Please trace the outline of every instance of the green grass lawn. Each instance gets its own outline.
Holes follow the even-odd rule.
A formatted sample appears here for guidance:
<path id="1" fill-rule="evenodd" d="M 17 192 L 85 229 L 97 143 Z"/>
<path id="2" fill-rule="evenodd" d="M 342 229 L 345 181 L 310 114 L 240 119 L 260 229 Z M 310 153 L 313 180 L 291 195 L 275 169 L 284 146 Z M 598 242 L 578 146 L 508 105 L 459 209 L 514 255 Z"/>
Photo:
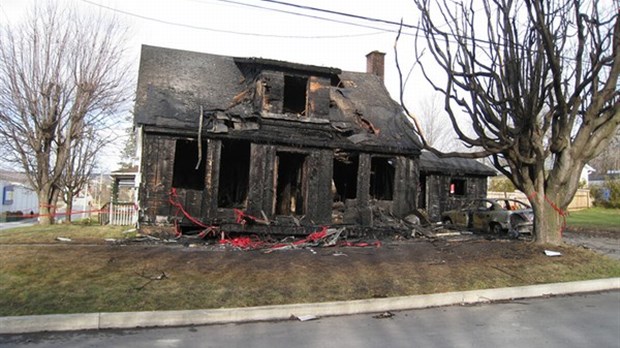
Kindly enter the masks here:
<path id="1" fill-rule="evenodd" d="M 125 226 L 114 226 L 84 225 L 77 223 L 75 224 L 59 224 L 44 226 L 37 225 L 26 227 L 19 227 L 0 231 L 0 244 L 20 244 L 55 243 L 57 237 L 68 238 L 77 243 L 100 244 L 104 244 L 106 239 L 120 239 L 135 236 L 135 233 L 122 233 L 132 228 Z"/>
<path id="2" fill-rule="evenodd" d="M 593 228 L 601 230 L 617 231 L 620 232 L 620 209 L 608 209 L 595 207 L 597 208 L 592 208 L 583 210 L 570 212 L 570 214 L 567 218 L 567 223 L 568 227 L 585 228 Z"/>

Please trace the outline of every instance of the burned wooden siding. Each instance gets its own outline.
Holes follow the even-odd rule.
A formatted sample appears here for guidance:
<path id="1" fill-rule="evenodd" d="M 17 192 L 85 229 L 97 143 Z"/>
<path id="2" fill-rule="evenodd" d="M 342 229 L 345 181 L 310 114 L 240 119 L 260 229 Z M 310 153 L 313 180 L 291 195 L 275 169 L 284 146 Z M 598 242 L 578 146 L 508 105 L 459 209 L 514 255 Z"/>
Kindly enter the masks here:
<path id="1" fill-rule="evenodd" d="M 344 217 L 344 223 L 357 224 L 364 226 L 371 226 L 373 223 L 373 210 L 380 209 L 387 210 L 388 213 L 398 217 L 403 217 L 416 209 L 417 185 L 419 176 L 418 172 L 417 159 L 403 156 L 392 157 L 384 155 L 374 155 L 361 153 L 359 159 L 356 199 L 346 201 L 347 211 Z M 392 198 L 388 200 L 384 200 L 373 198 L 370 193 L 371 183 L 371 163 L 373 157 L 385 158 L 389 158 L 394 161 L 393 194 Z"/>
<path id="2" fill-rule="evenodd" d="M 275 146 L 271 145 L 251 144 L 251 151 L 250 178 L 248 198 L 248 210 L 250 214 L 257 216 L 261 216 L 261 212 L 270 213 L 273 209 L 274 194 L 273 190 L 274 176 L 274 169 L 276 150 Z"/>
<path id="3" fill-rule="evenodd" d="M 172 213 L 169 201 L 170 188 L 172 187 L 173 166 L 174 160 L 175 139 L 173 137 L 150 134 L 143 134 L 141 172 L 142 177 L 139 191 L 140 203 L 143 207 L 143 212 L 146 222 L 156 222 L 158 215 L 163 219 L 167 219 Z"/>
<path id="4" fill-rule="evenodd" d="M 464 201 L 486 197 L 487 187 L 487 178 L 496 174 L 494 170 L 475 160 L 471 159 L 451 157 L 441 158 L 427 151 L 421 153 L 420 162 L 419 202 L 418 207 L 426 210 L 430 219 L 437 222 L 441 217 L 441 212 L 459 207 Z"/>
<path id="5" fill-rule="evenodd" d="M 425 175 L 426 185 L 426 196 L 419 199 L 426 199 L 425 205 L 427 213 L 431 221 L 439 221 L 441 217 L 442 212 L 460 207 L 466 201 L 473 199 L 486 197 L 487 187 L 487 177 L 463 176 L 456 176 L 437 174 Z M 466 183 L 466 193 L 462 195 L 456 195 L 450 192 L 451 183 L 455 180 L 461 180 Z"/>
<path id="6" fill-rule="evenodd" d="M 303 191 L 305 209 L 302 215 L 309 221 L 322 224 L 330 223 L 331 207 L 331 195 L 330 190 L 331 180 L 330 176 L 333 156 L 331 150 L 306 148 L 302 149 L 283 146 L 252 144 L 250 172 L 250 185 L 248 201 L 248 210 L 250 214 L 257 216 L 265 215 L 271 217 L 277 215 L 275 206 L 276 202 L 277 174 L 277 163 L 278 153 L 299 154 L 305 158 L 305 178 Z"/>
<path id="7" fill-rule="evenodd" d="M 414 159 L 400 156 L 397 159 L 396 175 L 395 180 L 395 187 L 394 189 L 396 194 L 394 198 L 393 214 L 397 216 L 403 216 L 414 211 L 417 207 L 417 190 L 419 178 L 419 169 L 417 163 Z"/>
<path id="8" fill-rule="evenodd" d="M 333 152 L 328 149 L 320 149 L 309 154 L 308 163 L 309 172 L 308 173 L 310 179 L 308 183 L 307 214 L 310 219 L 320 224 L 331 224 L 332 202 L 332 194 L 331 189 L 333 166 Z"/>

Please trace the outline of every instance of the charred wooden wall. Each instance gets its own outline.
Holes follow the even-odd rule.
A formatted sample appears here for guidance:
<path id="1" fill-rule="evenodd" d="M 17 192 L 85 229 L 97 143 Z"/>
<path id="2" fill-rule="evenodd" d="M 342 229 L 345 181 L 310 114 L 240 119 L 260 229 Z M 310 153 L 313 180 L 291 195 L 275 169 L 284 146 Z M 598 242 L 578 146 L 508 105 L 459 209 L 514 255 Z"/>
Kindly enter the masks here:
<path id="1" fill-rule="evenodd" d="M 402 156 L 395 156 L 394 192 L 392 201 L 380 201 L 381 207 L 386 207 L 390 213 L 397 217 L 403 217 L 415 210 L 417 206 L 417 191 L 419 176 L 419 171 L 417 160 L 413 158 Z M 369 193 L 370 189 L 371 163 L 373 155 L 365 153 L 359 155 L 359 162 L 357 188 L 357 197 L 354 204 L 347 204 L 348 210 L 345 216 L 345 222 L 365 226 L 373 225 L 372 216 L 372 205 L 377 203 L 372 201 Z"/>
<path id="2" fill-rule="evenodd" d="M 250 143 L 249 177 L 246 209 L 249 214 L 260 217 L 264 214 L 270 218 L 274 218 L 275 212 L 278 155 L 282 153 L 289 154 L 297 154 L 304 157 L 304 211 L 305 221 L 315 224 L 332 224 L 332 205 L 334 197 L 332 189 L 334 154 L 332 149 L 308 147 L 295 147 L 279 145 Z M 164 222 L 177 212 L 169 201 L 174 175 L 183 175 L 183 173 L 175 173 L 175 153 L 178 139 L 183 139 L 170 134 L 150 133 L 143 134 L 142 177 L 140 191 L 141 206 L 145 208 L 144 213 L 144 223 Z M 219 174 L 222 149 L 222 141 L 218 139 L 205 139 L 202 145 L 204 173 L 204 189 L 176 188 L 178 199 L 188 213 L 207 222 L 231 216 L 230 212 L 218 207 Z M 401 218 L 415 209 L 419 174 L 417 159 L 403 156 L 393 156 L 394 169 L 393 200 L 383 203 L 389 206 L 390 213 Z M 357 190 L 355 202 L 351 208 L 355 210 L 354 217 L 347 222 L 367 226 L 372 224 L 371 199 L 369 193 L 371 170 L 371 160 L 375 154 L 360 153 L 356 180 Z M 197 162 L 197 158 L 191 157 L 192 165 Z"/>
<path id="3" fill-rule="evenodd" d="M 333 162 L 333 154 L 331 150 L 324 149 L 304 148 L 303 149 L 283 146 L 251 144 L 250 180 L 248 198 L 248 210 L 252 215 L 260 216 L 264 213 L 269 216 L 274 214 L 275 186 L 277 172 L 276 165 L 276 158 L 278 153 L 296 153 L 306 156 L 306 187 L 304 191 L 306 209 L 304 213 L 307 219 L 319 224 L 329 224 L 331 217 L 331 177 Z"/>
<path id="4" fill-rule="evenodd" d="M 173 169 L 175 150 L 175 139 L 171 137 L 160 136 L 148 134 L 143 134 L 142 141 L 141 185 L 139 189 L 139 195 L 140 203 L 144 210 L 144 214 L 145 222 L 156 222 L 156 216 L 168 217 L 172 213 L 169 201 L 169 195 L 172 185 Z"/>
<path id="5" fill-rule="evenodd" d="M 439 221 L 441 217 L 442 212 L 460 207 L 466 200 L 486 197 L 487 187 L 487 178 L 478 176 L 447 175 L 439 174 L 427 174 L 426 177 L 426 197 L 420 197 L 420 199 L 426 199 L 426 210 L 431 221 Z M 450 185 L 453 179 L 464 180 L 466 184 L 465 195 L 454 196 L 450 192 Z"/>

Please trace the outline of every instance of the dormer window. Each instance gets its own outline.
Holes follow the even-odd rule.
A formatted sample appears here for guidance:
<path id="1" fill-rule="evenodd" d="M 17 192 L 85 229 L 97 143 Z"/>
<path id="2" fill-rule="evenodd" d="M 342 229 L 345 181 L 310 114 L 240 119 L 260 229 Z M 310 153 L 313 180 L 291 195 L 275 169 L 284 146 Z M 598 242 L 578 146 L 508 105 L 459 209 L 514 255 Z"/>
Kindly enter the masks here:
<path id="1" fill-rule="evenodd" d="M 306 115 L 307 93 L 308 78 L 304 77 L 290 76 L 285 75 L 284 78 L 283 113 L 289 113 Z"/>

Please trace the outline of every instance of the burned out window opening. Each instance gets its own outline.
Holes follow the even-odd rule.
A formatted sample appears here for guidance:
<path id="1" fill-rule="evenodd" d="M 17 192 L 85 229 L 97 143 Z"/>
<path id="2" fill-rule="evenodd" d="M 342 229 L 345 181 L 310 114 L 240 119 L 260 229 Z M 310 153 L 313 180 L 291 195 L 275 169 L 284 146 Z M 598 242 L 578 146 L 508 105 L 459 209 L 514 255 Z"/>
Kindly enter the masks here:
<path id="1" fill-rule="evenodd" d="M 219 176 L 218 201 L 218 207 L 223 208 L 245 208 L 248 194 L 250 163 L 250 144 L 248 141 L 232 140 L 223 140 L 221 150 Z"/>
<path id="2" fill-rule="evenodd" d="M 453 179 L 450 181 L 449 192 L 450 196 L 465 196 L 467 192 L 466 187 L 466 180 L 464 179 Z"/>
<path id="3" fill-rule="evenodd" d="M 204 180 L 205 176 L 206 150 L 207 144 L 206 142 L 202 144 L 202 154 L 198 168 L 195 167 L 198 162 L 198 156 L 199 150 L 197 141 L 184 139 L 176 139 L 174 162 L 172 184 L 173 187 L 178 188 L 198 190 L 203 190 L 205 186 Z"/>
<path id="4" fill-rule="evenodd" d="M 393 158 L 377 157 L 372 157 L 371 162 L 370 189 L 370 197 L 379 200 L 393 200 L 393 193 L 395 173 L 395 161 Z"/>
<path id="5" fill-rule="evenodd" d="M 305 210 L 306 184 L 306 167 L 305 165 L 306 155 L 297 153 L 279 152 L 276 159 L 276 181 L 275 215 L 303 215 Z"/>
<path id="6" fill-rule="evenodd" d="M 333 166 L 333 196 L 333 202 L 343 202 L 348 199 L 355 199 L 357 191 L 357 183 L 359 160 L 359 156 L 345 153 L 336 153 L 334 157 Z"/>
<path id="7" fill-rule="evenodd" d="M 289 113 L 305 115 L 306 111 L 307 98 L 308 78 L 304 77 L 286 75 L 284 78 L 283 113 Z"/>

